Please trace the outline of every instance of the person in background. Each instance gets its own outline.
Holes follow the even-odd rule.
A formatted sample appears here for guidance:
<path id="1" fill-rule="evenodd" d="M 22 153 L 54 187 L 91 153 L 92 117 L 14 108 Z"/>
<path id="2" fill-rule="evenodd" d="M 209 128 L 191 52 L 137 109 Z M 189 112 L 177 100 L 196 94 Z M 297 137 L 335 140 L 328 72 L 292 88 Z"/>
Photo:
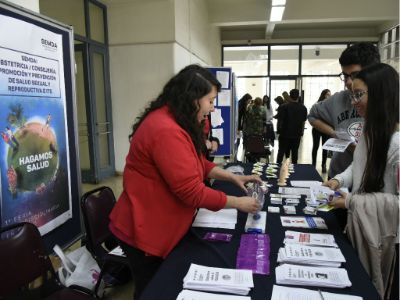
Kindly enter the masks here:
<path id="1" fill-rule="evenodd" d="M 279 106 L 280 106 L 285 103 L 285 101 L 283 97 L 282 96 L 278 96 L 273 100 L 278 104 L 278 108 L 275 110 L 278 110 Z"/>
<path id="2" fill-rule="evenodd" d="M 266 112 L 265 129 L 265 137 L 268 144 L 273 145 L 274 143 L 275 137 L 273 124 L 272 122 L 274 113 L 272 107 L 270 98 L 266 95 L 264 95 L 263 100 L 263 104 Z"/>
<path id="3" fill-rule="evenodd" d="M 390 280 L 394 265 L 397 265 L 397 279 L 393 282 L 396 290 L 398 300 L 398 239 L 399 217 L 399 137 L 399 76 L 396 70 L 387 64 L 380 63 L 363 69 L 353 77 L 352 103 L 360 116 L 365 118 L 363 133 L 355 150 L 352 164 L 343 172 L 324 184 L 335 190 L 343 186 L 352 188 L 352 192 L 348 194 L 340 191 L 340 196 L 334 199 L 331 203 L 335 208 L 348 208 L 348 222 L 347 233 L 361 260 L 382 298 L 388 295 Z M 395 241 L 397 248 L 395 252 Z"/>
<path id="4" fill-rule="evenodd" d="M 208 178 L 228 181 L 240 187 L 245 195 L 245 183 L 250 181 L 261 182 L 258 176 L 237 175 L 222 169 L 205 159 L 205 146 L 203 129 L 201 125 L 213 108 L 214 101 L 221 86 L 213 74 L 206 69 L 197 65 L 189 65 L 168 81 L 159 96 L 153 100 L 141 115 L 135 120 L 130 137 L 130 148 L 126 160 L 123 177 L 123 190 L 110 215 L 110 230 L 118 240 L 129 261 L 135 281 L 135 299 L 137 299 L 164 259 L 173 249 L 190 228 L 197 208 L 205 208 L 215 211 L 225 208 L 235 208 L 244 212 L 255 213 L 260 207 L 255 198 L 245 196 L 241 197 L 228 196 L 224 193 L 205 186 L 204 180 Z"/>
<path id="5" fill-rule="evenodd" d="M 336 131 L 343 131 L 358 140 L 362 132 L 364 120 L 358 113 L 351 103 L 352 78 L 361 70 L 366 67 L 380 62 L 380 56 L 378 48 L 371 43 L 356 43 L 344 50 L 339 59 L 342 71 L 339 76 L 344 82 L 345 86 L 345 90 L 335 94 L 329 98 L 313 105 L 308 116 L 308 120 L 314 128 L 330 137 L 336 138 Z M 355 145 L 351 144 L 344 152 L 334 152 L 330 162 L 328 174 L 328 179 L 332 178 L 336 175 L 344 171 L 352 162 Z M 337 209 L 334 212 L 341 228 L 343 229 L 346 223 L 347 213 L 345 210 Z"/>
<path id="6" fill-rule="evenodd" d="M 243 126 L 247 107 L 252 97 L 249 93 L 246 93 L 238 102 L 238 131 L 239 131 L 243 130 Z"/>
<path id="7" fill-rule="evenodd" d="M 256 97 L 253 102 L 248 108 L 246 112 L 246 118 L 245 118 L 243 130 L 244 134 L 244 139 L 246 136 L 253 135 L 258 135 L 262 136 L 263 134 L 263 125 L 265 121 L 266 117 L 266 113 L 261 97 Z"/>
<path id="8" fill-rule="evenodd" d="M 313 145 L 312 152 L 312 164 L 314 167 L 316 166 L 317 156 L 320 141 L 322 138 L 322 146 L 329 138 L 326 134 L 322 133 L 315 128 L 312 128 Z M 331 93 L 329 89 L 324 89 L 321 93 L 321 94 L 317 102 L 320 102 L 330 97 Z M 322 173 L 326 173 L 327 150 L 322 150 Z"/>
<path id="9" fill-rule="evenodd" d="M 353 77 L 362 69 L 370 65 L 381 62 L 378 48 L 371 43 L 356 43 L 343 51 L 339 59 L 342 71 L 339 76 L 344 82 L 346 90 L 336 93 L 331 97 L 323 101 L 317 103 L 313 105 L 308 116 L 308 120 L 312 126 L 322 133 L 326 134 L 330 137 L 336 137 L 335 131 L 344 131 L 358 140 L 361 134 L 363 125 L 363 118 L 358 114 L 356 109 L 352 106 L 350 97 Z M 328 178 L 331 178 L 345 170 L 351 164 L 354 148 L 353 144 L 344 152 L 334 152 L 331 160 L 328 174 Z"/>
<path id="10" fill-rule="evenodd" d="M 299 96 L 299 89 L 292 89 L 290 92 L 290 102 L 284 104 L 279 107 L 277 117 L 279 126 L 279 148 L 277 158 L 277 163 L 281 163 L 284 155 L 288 158 L 289 156 L 289 150 L 291 153 L 291 159 L 293 164 L 297 164 L 298 156 L 298 150 L 300 143 L 304 130 L 304 124 L 307 118 L 307 111 L 306 107 L 302 104 L 298 102 Z"/>
<path id="11" fill-rule="evenodd" d="M 293 100 L 290 96 L 288 92 L 286 91 L 285 90 L 282 94 L 283 100 L 284 98 L 284 103 L 287 103 Z"/>
<path id="12" fill-rule="evenodd" d="M 218 151 L 219 145 L 220 147 L 220 142 L 218 138 L 213 136 L 212 134 L 211 113 L 205 118 L 203 130 L 206 148 L 207 150 L 206 154 L 206 158 L 210 161 L 214 161 L 214 157 L 209 155 Z M 215 110 L 213 106 L 211 112 Z"/>
<path id="13" fill-rule="evenodd" d="M 282 104 L 286 103 L 285 102 L 282 96 L 277 96 L 274 100 L 278 105 L 277 109 L 276 107 L 277 114 L 274 115 L 273 118 L 277 119 L 277 134 L 280 134 L 280 130 L 281 126 L 279 119 L 277 118 L 279 110 Z"/>

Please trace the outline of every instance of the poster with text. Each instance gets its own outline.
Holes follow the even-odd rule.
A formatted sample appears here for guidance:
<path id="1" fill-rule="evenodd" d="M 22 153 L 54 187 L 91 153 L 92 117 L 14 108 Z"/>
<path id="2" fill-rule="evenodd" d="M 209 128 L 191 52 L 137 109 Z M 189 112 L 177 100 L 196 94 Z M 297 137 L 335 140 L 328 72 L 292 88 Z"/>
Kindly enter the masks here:
<path id="1" fill-rule="evenodd" d="M 24 221 L 34 223 L 43 235 L 72 218 L 69 161 L 63 57 L 62 36 L 24 21 L 0 15 L 0 156 L 1 178 L 0 186 L 1 196 L 1 225 L 5 226 Z"/>

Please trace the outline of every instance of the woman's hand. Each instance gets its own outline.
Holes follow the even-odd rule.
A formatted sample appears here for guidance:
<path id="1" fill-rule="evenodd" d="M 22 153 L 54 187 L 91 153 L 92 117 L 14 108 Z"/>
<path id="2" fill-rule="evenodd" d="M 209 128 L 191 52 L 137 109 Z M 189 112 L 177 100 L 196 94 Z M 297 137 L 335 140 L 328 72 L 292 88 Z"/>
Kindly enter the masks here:
<path id="1" fill-rule="evenodd" d="M 211 148 L 209 149 L 211 153 L 215 153 L 218 149 L 218 143 L 215 141 L 211 141 Z"/>
<path id="2" fill-rule="evenodd" d="M 261 208 L 260 204 L 258 202 L 255 198 L 246 196 L 244 197 L 227 196 L 227 203 L 225 207 L 226 208 L 235 208 L 243 212 L 250 213 L 254 213 L 258 212 Z"/>
<path id="3" fill-rule="evenodd" d="M 328 181 L 326 181 L 321 185 L 329 187 L 331 189 L 336 191 L 340 186 L 340 184 L 338 180 L 336 179 L 331 179 Z"/>
<path id="4" fill-rule="evenodd" d="M 335 209 L 340 208 L 346 208 L 345 205 L 345 200 L 347 197 L 347 193 L 346 193 L 342 191 L 338 190 L 339 191 L 334 192 L 339 194 L 341 195 L 336 195 L 334 196 L 332 201 L 328 203 L 330 204 L 329 205 L 334 207 Z"/>
<path id="5" fill-rule="evenodd" d="M 233 174 L 232 179 L 231 181 L 238 186 L 245 192 L 247 193 L 247 189 L 244 185 L 248 182 L 255 182 L 262 183 L 262 181 L 258 175 L 239 175 Z"/>
<path id="6" fill-rule="evenodd" d="M 212 145 L 211 140 L 210 142 L 207 138 L 205 141 L 205 142 L 207 150 L 211 150 L 212 149 Z"/>

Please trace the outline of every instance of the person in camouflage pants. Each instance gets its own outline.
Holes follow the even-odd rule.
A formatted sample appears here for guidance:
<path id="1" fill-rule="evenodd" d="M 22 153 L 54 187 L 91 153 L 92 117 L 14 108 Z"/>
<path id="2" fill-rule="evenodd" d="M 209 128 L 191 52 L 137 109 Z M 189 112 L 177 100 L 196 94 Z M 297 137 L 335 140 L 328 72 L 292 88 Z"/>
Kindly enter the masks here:
<path id="1" fill-rule="evenodd" d="M 244 123 L 244 128 L 243 128 L 245 137 L 246 136 L 251 135 L 263 135 L 263 125 L 266 119 L 266 113 L 265 108 L 262 104 L 262 99 L 259 97 L 257 97 L 252 104 L 250 104 L 246 111 Z"/>

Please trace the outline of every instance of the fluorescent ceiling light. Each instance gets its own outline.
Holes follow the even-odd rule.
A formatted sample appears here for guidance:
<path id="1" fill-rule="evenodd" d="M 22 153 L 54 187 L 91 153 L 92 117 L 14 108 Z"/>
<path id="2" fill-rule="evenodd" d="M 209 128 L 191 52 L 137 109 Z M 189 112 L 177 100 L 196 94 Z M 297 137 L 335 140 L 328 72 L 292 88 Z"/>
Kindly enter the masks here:
<path id="1" fill-rule="evenodd" d="M 282 20 L 283 14 L 285 8 L 284 6 L 280 6 L 274 7 L 274 5 L 271 9 L 270 20 L 271 22 L 275 22 L 280 21 Z"/>
<path id="2" fill-rule="evenodd" d="M 229 47 L 225 46 L 224 49 L 224 51 L 235 51 L 258 50 L 263 50 L 267 51 L 268 50 L 268 46 L 245 46 Z"/>
<path id="3" fill-rule="evenodd" d="M 286 0 L 272 0 L 272 6 L 282 6 L 283 4 L 283 7 L 286 3 Z"/>

